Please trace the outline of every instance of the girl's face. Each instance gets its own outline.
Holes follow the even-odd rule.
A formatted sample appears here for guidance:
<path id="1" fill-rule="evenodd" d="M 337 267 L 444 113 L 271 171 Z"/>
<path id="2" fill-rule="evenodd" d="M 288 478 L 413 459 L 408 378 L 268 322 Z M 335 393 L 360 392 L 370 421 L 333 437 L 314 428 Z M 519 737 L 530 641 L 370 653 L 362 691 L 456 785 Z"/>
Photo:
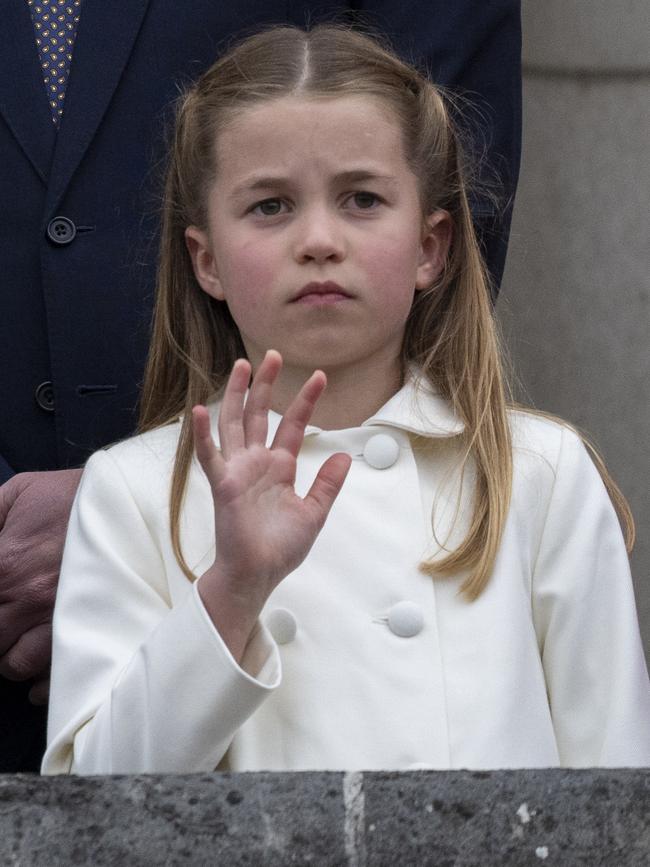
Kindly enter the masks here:
<path id="1" fill-rule="evenodd" d="M 333 370 L 366 362 L 390 367 L 398 364 L 403 332 L 415 292 L 430 285 L 442 269 L 449 242 L 450 218 L 443 210 L 429 216 L 423 232 L 417 180 L 404 158 L 400 128 L 390 109 L 376 98 L 352 96 L 323 100 L 289 97 L 262 103 L 240 111 L 216 142 L 217 179 L 208 193 L 208 229 L 187 228 L 186 238 L 198 282 L 208 294 L 227 303 L 254 368 L 270 347 L 281 352 L 286 366 L 304 369 L 307 376 L 315 369 Z"/>

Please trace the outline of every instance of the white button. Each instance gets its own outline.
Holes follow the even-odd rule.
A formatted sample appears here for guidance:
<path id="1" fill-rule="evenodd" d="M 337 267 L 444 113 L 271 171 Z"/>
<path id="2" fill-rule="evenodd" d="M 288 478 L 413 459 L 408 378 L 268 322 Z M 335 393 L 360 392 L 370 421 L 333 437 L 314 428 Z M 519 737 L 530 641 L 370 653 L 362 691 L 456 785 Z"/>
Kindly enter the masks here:
<path id="1" fill-rule="evenodd" d="M 284 608 L 276 608 L 269 613 L 265 619 L 266 626 L 277 643 L 282 645 L 287 644 L 293 641 L 296 635 L 297 629 L 297 622 L 295 616 L 288 610 Z"/>
<path id="2" fill-rule="evenodd" d="M 363 450 L 363 456 L 366 462 L 371 466 L 378 469 L 384 469 L 390 467 L 397 461 L 399 454 L 399 443 L 392 437 L 386 434 L 376 434 L 368 439 Z"/>
<path id="3" fill-rule="evenodd" d="M 424 616 L 421 606 L 411 601 L 405 600 L 394 605 L 388 613 L 388 626 L 395 635 L 402 637 L 412 637 L 416 635 L 423 629 L 424 623 Z"/>

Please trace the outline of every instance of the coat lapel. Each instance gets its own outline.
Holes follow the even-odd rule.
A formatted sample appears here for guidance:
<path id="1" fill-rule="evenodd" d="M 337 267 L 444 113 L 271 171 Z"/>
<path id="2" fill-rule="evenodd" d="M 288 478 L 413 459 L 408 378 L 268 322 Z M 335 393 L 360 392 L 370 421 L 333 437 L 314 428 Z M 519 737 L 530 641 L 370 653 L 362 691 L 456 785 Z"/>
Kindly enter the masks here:
<path id="1" fill-rule="evenodd" d="M 52 121 L 40 65 L 28 3 L 15 1 L 2 3 L 2 25 L 0 29 L 0 55 L 2 59 L 2 74 L 0 78 L 0 112 L 42 181 L 47 184 L 56 136 L 56 129 Z"/>
<path id="2" fill-rule="evenodd" d="M 127 63 L 150 0 L 85 0 L 81 7 L 81 14 L 66 93 L 63 115 L 55 147 L 46 206 L 48 214 L 55 210 L 84 154 L 88 148 L 101 122 Z"/>

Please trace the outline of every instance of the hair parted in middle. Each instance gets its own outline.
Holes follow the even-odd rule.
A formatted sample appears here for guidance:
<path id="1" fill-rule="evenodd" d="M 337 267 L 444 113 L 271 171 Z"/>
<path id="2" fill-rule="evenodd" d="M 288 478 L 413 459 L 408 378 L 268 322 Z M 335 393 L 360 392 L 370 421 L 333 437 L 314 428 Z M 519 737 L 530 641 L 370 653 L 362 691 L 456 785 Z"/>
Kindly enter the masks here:
<path id="1" fill-rule="evenodd" d="M 238 329 L 224 302 L 213 299 L 198 285 L 185 241 L 185 230 L 190 224 L 207 231 L 207 196 L 217 173 L 216 140 L 233 118 L 250 106 L 289 96 L 315 100 L 364 95 L 383 101 L 400 127 L 405 158 L 418 181 L 423 227 L 426 216 L 441 208 L 449 213 L 453 224 L 452 241 L 445 268 L 431 286 L 417 293 L 405 329 L 401 355 L 402 373 L 414 365 L 437 392 L 447 399 L 466 428 L 462 435 L 464 460 L 473 459 L 475 484 L 473 512 L 465 539 L 451 552 L 420 564 L 421 570 L 432 576 L 466 574 L 462 589 L 469 600 L 477 597 L 489 580 L 508 513 L 512 480 L 512 450 L 507 415 L 508 404 L 488 280 L 473 225 L 468 199 L 468 170 L 447 97 L 418 70 L 399 59 L 383 40 L 343 25 L 320 24 L 308 29 L 280 25 L 259 32 L 231 48 L 179 99 L 163 197 L 160 258 L 152 337 L 142 394 L 139 433 L 183 419 L 170 492 L 170 522 L 173 547 L 180 566 L 190 580 L 196 577 L 181 555 L 180 516 L 193 450 L 191 408 L 212 398 L 224 386 L 236 358 L 247 357 Z"/>

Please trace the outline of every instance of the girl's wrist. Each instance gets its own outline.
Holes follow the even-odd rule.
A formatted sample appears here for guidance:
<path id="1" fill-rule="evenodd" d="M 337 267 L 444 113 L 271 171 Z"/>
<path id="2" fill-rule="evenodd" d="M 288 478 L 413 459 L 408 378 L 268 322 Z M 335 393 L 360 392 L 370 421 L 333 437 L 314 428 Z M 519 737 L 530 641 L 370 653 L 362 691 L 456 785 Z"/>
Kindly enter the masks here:
<path id="1" fill-rule="evenodd" d="M 239 665 L 266 599 L 261 593 L 250 593 L 250 585 L 246 588 L 241 581 L 231 577 L 215 563 L 199 579 L 198 590 L 201 600 L 217 631 Z"/>

